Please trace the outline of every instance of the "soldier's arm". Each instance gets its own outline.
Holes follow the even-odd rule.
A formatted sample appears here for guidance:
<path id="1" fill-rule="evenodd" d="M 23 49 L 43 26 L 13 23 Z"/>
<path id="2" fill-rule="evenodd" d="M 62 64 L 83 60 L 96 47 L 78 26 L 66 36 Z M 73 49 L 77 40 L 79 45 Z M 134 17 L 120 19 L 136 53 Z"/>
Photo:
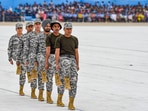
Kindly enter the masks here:
<path id="1" fill-rule="evenodd" d="M 26 36 L 24 41 L 23 52 L 24 52 L 23 59 L 26 61 L 24 62 L 28 62 L 30 60 L 28 58 L 30 45 L 29 37 L 31 36 L 27 35 Z"/>
<path id="2" fill-rule="evenodd" d="M 8 44 L 8 61 L 12 61 L 12 56 L 13 44 L 13 38 L 11 37 Z"/>
<path id="3" fill-rule="evenodd" d="M 56 70 L 59 70 L 59 64 L 60 52 L 60 38 L 57 38 L 55 42 L 55 53 L 56 65 Z"/>
<path id="4" fill-rule="evenodd" d="M 76 48 L 75 51 L 76 64 L 77 66 L 76 65 L 78 71 L 79 69 L 79 55 L 78 48 Z"/>
<path id="5" fill-rule="evenodd" d="M 49 67 L 48 58 L 49 60 L 50 54 L 50 47 L 48 47 L 50 46 L 46 47 L 46 51 L 45 60 L 45 68 L 48 69 Z"/>
<path id="6" fill-rule="evenodd" d="M 55 53 L 56 65 L 56 70 L 59 70 L 59 62 L 60 52 L 60 48 L 56 48 Z"/>
<path id="7" fill-rule="evenodd" d="M 47 36 L 45 41 L 46 43 L 46 49 L 45 62 L 45 68 L 48 69 L 49 67 L 48 58 L 49 60 L 50 54 L 50 49 L 51 51 L 50 42 L 50 36 Z"/>
<path id="8" fill-rule="evenodd" d="M 20 39 L 18 45 L 17 44 L 16 55 L 16 62 L 19 62 L 19 64 L 22 59 L 21 57 L 22 57 L 23 46 L 23 42 L 22 39 Z"/>
<path id="9" fill-rule="evenodd" d="M 39 42 L 39 38 L 34 38 L 35 42 L 34 40 L 33 51 L 33 60 L 36 67 L 37 65 L 37 56 L 39 52 L 39 47 L 40 43 Z"/>
<path id="10" fill-rule="evenodd" d="M 75 54 L 76 62 L 77 72 L 79 69 L 79 58 L 78 45 L 79 43 L 77 38 L 75 36 L 75 44 L 76 42 L 75 47 Z"/>

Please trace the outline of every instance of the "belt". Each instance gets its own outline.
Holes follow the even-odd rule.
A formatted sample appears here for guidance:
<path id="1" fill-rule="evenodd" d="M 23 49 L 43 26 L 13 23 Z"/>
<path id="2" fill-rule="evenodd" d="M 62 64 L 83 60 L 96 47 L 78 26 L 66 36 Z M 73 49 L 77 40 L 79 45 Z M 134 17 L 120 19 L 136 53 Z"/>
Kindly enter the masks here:
<path id="1" fill-rule="evenodd" d="M 74 55 L 66 54 L 62 54 L 64 55 L 60 55 L 60 57 L 64 57 L 75 58 L 75 56 Z"/>

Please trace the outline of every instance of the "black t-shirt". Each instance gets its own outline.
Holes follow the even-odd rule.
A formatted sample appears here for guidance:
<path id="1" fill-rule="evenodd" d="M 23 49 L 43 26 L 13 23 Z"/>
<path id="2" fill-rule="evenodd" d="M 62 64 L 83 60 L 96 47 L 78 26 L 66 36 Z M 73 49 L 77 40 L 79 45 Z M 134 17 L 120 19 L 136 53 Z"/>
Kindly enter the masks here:
<path id="1" fill-rule="evenodd" d="M 55 43 L 56 39 L 60 37 L 61 36 L 63 35 L 61 34 L 60 34 L 57 36 L 55 36 L 52 32 L 51 34 L 47 36 L 46 41 L 46 47 L 51 47 L 51 51 L 50 52 L 51 54 L 55 54 Z"/>
<path id="2" fill-rule="evenodd" d="M 68 54 L 73 55 L 75 55 L 75 49 L 79 48 L 78 47 L 78 41 L 77 37 L 71 35 L 70 37 L 65 37 L 63 34 L 61 37 L 57 38 L 55 46 L 55 48 L 60 48 L 60 55 Z"/>

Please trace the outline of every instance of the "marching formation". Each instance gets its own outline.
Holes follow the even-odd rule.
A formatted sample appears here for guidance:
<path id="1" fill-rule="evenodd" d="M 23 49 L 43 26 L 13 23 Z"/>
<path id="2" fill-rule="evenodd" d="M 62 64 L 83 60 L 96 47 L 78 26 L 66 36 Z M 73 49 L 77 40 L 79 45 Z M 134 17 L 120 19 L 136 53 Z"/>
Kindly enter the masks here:
<path id="1" fill-rule="evenodd" d="M 62 101 L 63 96 L 64 92 L 65 89 L 69 90 L 69 98 L 68 109 L 71 110 L 75 110 L 74 101 L 76 95 L 77 89 L 78 73 L 77 73 L 79 69 L 79 65 L 78 38 L 72 35 L 72 23 L 68 22 L 64 23 L 63 29 L 65 34 L 61 34 L 60 31 L 62 28 L 62 26 L 59 21 L 51 21 L 47 19 L 42 22 L 40 19 L 35 19 L 34 22 L 27 22 L 26 25 L 26 32 L 27 33 L 23 34 L 23 24 L 21 23 L 17 23 L 16 26 L 16 34 L 12 36 L 11 37 L 9 41 L 8 48 L 8 58 L 9 62 L 13 65 L 15 60 L 17 66 L 16 73 L 19 77 L 19 86 L 20 84 L 19 94 L 20 96 L 24 96 L 25 94 L 23 90 L 26 79 L 26 75 L 27 73 L 28 83 L 30 83 L 31 91 L 30 95 L 32 100 L 33 99 L 38 99 L 38 101 L 42 101 L 47 100 L 45 101 L 49 104 L 53 104 L 54 100 L 52 99 L 53 81 L 53 77 L 55 77 L 55 83 L 57 87 L 57 100 L 56 104 L 60 107 L 64 107 L 65 105 Z M 46 89 L 46 99 L 43 96 L 44 90 Z M 37 97 L 36 92 L 37 87 L 39 92 Z M 44 89 L 44 84 L 46 84 L 46 88 L 45 88 Z M 41 31 L 41 28 L 43 28 L 43 31 Z"/>

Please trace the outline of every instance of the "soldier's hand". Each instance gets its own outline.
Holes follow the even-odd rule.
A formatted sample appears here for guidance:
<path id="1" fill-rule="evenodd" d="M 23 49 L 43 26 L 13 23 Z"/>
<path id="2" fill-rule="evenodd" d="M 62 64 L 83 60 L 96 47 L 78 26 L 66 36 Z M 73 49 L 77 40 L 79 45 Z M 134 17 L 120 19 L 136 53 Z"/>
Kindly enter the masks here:
<path id="1" fill-rule="evenodd" d="M 79 66 L 77 64 L 76 69 L 77 67 L 77 71 L 79 71 Z"/>
<path id="2" fill-rule="evenodd" d="M 34 62 L 34 66 L 37 67 L 38 65 L 38 63 L 36 62 Z"/>
<path id="3" fill-rule="evenodd" d="M 45 66 L 46 71 L 49 67 L 49 63 L 46 63 Z"/>
<path id="4" fill-rule="evenodd" d="M 12 66 L 13 64 L 13 60 L 11 60 L 9 61 Z"/>
<path id="5" fill-rule="evenodd" d="M 59 70 L 59 65 L 56 65 L 56 70 Z"/>
<path id="6" fill-rule="evenodd" d="M 20 64 L 20 62 L 18 61 L 16 61 L 16 65 L 19 66 Z"/>
<path id="7" fill-rule="evenodd" d="M 29 62 L 27 61 L 26 60 L 25 65 L 28 66 Z"/>

